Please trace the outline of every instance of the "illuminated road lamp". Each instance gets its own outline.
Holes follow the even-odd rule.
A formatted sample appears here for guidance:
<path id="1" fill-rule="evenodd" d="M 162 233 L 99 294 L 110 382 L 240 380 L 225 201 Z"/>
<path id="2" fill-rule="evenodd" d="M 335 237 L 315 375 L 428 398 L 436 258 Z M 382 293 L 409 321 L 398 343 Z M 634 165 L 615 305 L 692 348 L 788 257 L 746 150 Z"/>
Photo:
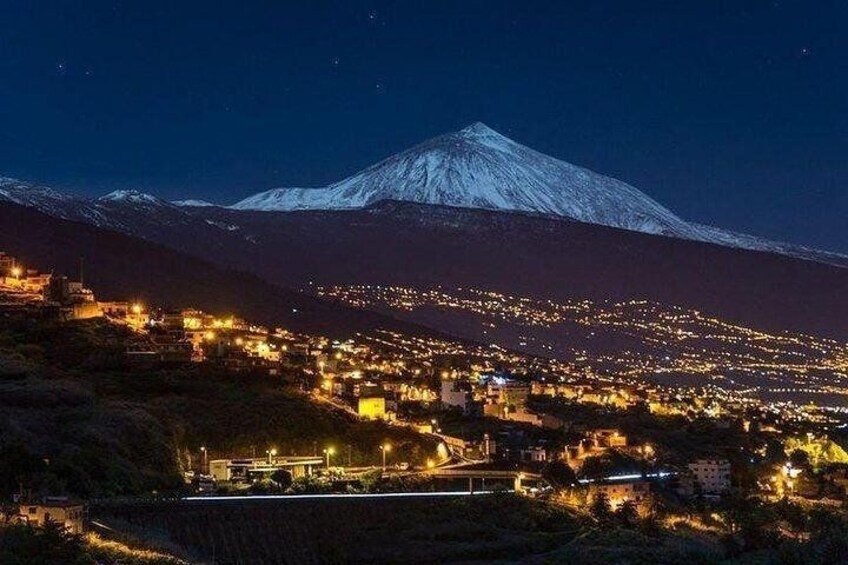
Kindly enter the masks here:
<path id="1" fill-rule="evenodd" d="M 131 307 L 131 311 L 134 315 L 138 315 L 142 313 L 143 309 L 143 306 L 139 303 L 133 303 Z"/>
<path id="2" fill-rule="evenodd" d="M 23 271 L 21 267 L 15 266 L 16 267 L 12 267 L 11 272 L 12 277 L 18 279 L 22 276 Z"/>
<path id="3" fill-rule="evenodd" d="M 268 459 L 268 463 L 269 465 L 273 463 L 273 459 L 276 457 L 277 453 L 277 449 L 275 448 L 271 448 L 266 451 L 266 452 Z"/>
<path id="4" fill-rule="evenodd" d="M 326 467 L 329 471 L 330 465 L 330 460 L 332 455 L 335 454 L 335 449 L 331 446 L 326 448 L 323 451 L 325 455 L 326 461 Z"/>
<path id="5" fill-rule="evenodd" d="M 386 442 L 378 448 L 382 451 L 382 469 L 385 473 L 386 467 L 386 461 L 387 453 L 391 451 L 392 447 L 391 443 Z"/>
<path id="6" fill-rule="evenodd" d="M 215 339 L 216 335 L 215 332 L 211 331 L 207 331 L 204 335 L 204 339 L 207 341 L 211 341 Z"/>

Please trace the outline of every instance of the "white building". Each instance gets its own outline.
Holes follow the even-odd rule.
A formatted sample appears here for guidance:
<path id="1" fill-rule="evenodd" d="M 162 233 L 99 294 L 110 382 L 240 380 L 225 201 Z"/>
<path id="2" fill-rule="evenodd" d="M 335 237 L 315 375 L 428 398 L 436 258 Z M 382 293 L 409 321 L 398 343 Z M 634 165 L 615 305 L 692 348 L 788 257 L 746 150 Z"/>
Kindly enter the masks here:
<path id="1" fill-rule="evenodd" d="M 719 495 L 729 490 L 731 485 L 730 481 L 731 471 L 731 467 L 729 461 L 725 459 L 700 459 L 688 465 L 688 466 L 701 490 L 702 494 L 715 495 Z"/>
<path id="2" fill-rule="evenodd" d="M 470 384 L 466 381 L 448 380 L 443 380 L 441 383 L 440 399 L 442 404 L 445 408 L 460 408 L 465 415 L 471 411 L 473 400 Z"/>

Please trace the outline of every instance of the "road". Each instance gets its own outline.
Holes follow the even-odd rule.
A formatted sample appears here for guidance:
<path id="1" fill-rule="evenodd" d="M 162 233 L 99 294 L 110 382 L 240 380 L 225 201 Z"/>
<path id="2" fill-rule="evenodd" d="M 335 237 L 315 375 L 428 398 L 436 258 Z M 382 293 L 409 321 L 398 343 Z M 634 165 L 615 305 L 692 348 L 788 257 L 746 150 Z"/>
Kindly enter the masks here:
<path id="1" fill-rule="evenodd" d="M 205 503 L 214 502 L 237 501 L 273 500 L 277 501 L 300 500 L 343 499 L 419 498 L 458 497 L 492 494 L 494 491 L 477 491 L 473 492 L 461 491 L 446 491 L 442 492 L 409 492 L 387 493 L 353 494 L 337 493 L 315 494 L 280 495 L 220 496 L 192 496 L 178 499 L 183 502 L 198 502 Z"/>

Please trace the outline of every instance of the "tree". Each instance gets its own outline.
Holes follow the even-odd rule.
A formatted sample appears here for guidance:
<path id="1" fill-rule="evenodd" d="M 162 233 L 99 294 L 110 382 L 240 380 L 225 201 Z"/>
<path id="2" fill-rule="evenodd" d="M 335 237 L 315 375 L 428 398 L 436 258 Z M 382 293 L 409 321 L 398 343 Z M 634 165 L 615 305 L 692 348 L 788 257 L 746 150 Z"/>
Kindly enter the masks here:
<path id="1" fill-rule="evenodd" d="M 288 489 L 291 485 L 293 480 L 292 475 L 288 470 L 280 469 L 271 474 L 270 480 L 278 486 L 282 490 Z"/>
<path id="2" fill-rule="evenodd" d="M 81 565 L 90 565 L 93 561 L 86 553 L 84 541 L 82 536 L 67 532 L 64 527 L 47 520 L 43 527 L 38 528 L 20 524 L 10 525 L 0 528 L 0 563 L 15 565 L 50 565 L 54 564 Z"/>
<path id="3" fill-rule="evenodd" d="M 795 467 L 804 467 L 808 466 L 809 462 L 809 455 L 806 450 L 800 449 L 794 449 L 789 455 L 789 460 L 791 464 Z"/>
<path id="4" fill-rule="evenodd" d="M 575 473 L 566 463 L 560 460 L 555 460 L 546 464 L 542 471 L 542 477 L 546 480 L 557 490 L 561 490 L 575 484 L 577 480 Z"/>
<path id="5" fill-rule="evenodd" d="M 8 498 L 19 490 L 21 485 L 31 487 L 34 481 L 45 469 L 44 461 L 33 453 L 24 445 L 20 443 L 14 443 L 0 447 L 0 498 Z"/>
<path id="6" fill-rule="evenodd" d="M 612 511 L 610 502 L 608 496 L 605 492 L 601 491 L 596 493 L 590 506 L 589 512 L 598 522 L 608 522 L 612 516 Z"/>
<path id="7" fill-rule="evenodd" d="M 595 479 L 602 479 L 605 477 L 631 471 L 639 468 L 640 464 L 637 460 L 615 449 L 611 449 L 601 455 L 588 457 L 584 458 L 581 470 L 581 475 L 588 478 Z"/>
<path id="8" fill-rule="evenodd" d="M 615 515 L 619 522 L 626 527 L 634 526 L 638 522 L 639 516 L 638 510 L 636 504 L 631 500 L 625 500 L 616 511 Z"/>

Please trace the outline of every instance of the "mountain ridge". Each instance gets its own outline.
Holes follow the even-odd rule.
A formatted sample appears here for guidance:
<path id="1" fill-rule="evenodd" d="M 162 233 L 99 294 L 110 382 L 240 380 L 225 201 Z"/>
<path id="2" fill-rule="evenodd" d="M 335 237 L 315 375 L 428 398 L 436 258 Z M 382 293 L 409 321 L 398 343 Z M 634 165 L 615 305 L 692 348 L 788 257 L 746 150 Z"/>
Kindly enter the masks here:
<path id="1" fill-rule="evenodd" d="M 848 255 L 763 238 L 684 220 L 633 186 L 613 178 L 541 153 L 511 140 L 479 121 L 459 131 L 434 137 L 368 167 L 343 180 L 325 187 L 307 188 L 277 188 L 255 194 L 229 207 L 238 210 L 274 211 L 362 209 L 382 200 L 392 200 L 502 211 L 541 214 L 634 231 L 705 242 L 732 247 L 777 253 L 839 265 L 848 265 Z"/>
<path id="2" fill-rule="evenodd" d="M 300 209 L 342 209 L 361 208 L 381 200 L 394 200 L 495 210 L 545 213 L 598 224 L 661 234 L 673 234 L 685 230 L 685 223 L 659 204 L 626 183 L 545 155 L 509 139 L 479 121 L 461 130 L 432 138 L 380 161 L 343 180 L 323 188 L 280 188 L 260 193 L 234 204 L 230 208 L 281 211 Z M 586 191 L 593 193 L 594 202 L 586 198 Z M 626 200 L 627 207 L 620 206 Z"/>
<path id="3" fill-rule="evenodd" d="M 437 136 L 387 158 L 343 180 L 322 188 L 280 188 L 258 193 L 227 208 L 199 200 L 168 201 L 136 190 L 117 190 L 93 200 L 69 195 L 35 184 L 0 176 L 0 199 L 36 208 L 59 218 L 82 221 L 151 239 L 151 230 L 177 231 L 188 225 L 213 246 L 223 246 L 224 232 L 249 239 L 253 236 L 242 231 L 236 217 L 225 223 L 215 217 L 214 210 L 291 212 L 305 210 L 362 210 L 383 201 L 413 202 L 425 205 L 490 210 L 503 213 L 540 215 L 668 237 L 704 242 L 729 247 L 781 254 L 848 268 L 848 255 L 776 241 L 685 220 L 629 184 L 543 154 L 507 138 L 479 121 L 461 130 Z"/>

